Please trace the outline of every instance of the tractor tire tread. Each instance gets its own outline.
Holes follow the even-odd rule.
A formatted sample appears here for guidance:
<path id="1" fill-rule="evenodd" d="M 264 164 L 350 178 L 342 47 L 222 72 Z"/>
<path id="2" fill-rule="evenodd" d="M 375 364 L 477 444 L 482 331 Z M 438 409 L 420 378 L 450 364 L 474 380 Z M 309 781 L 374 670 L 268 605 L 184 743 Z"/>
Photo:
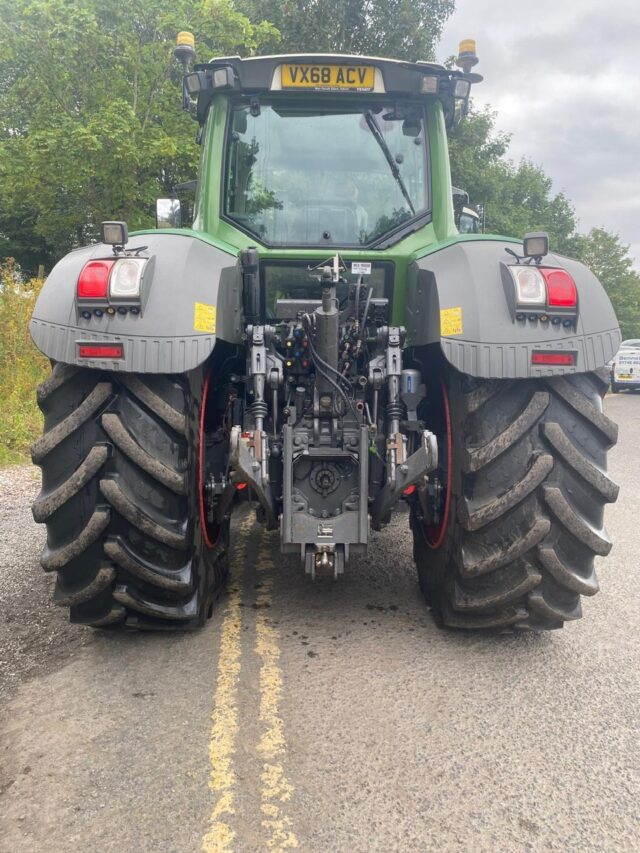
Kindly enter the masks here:
<path id="1" fill-rule="evenodd" d="M 149 584 L 163 589 L 185 594 L 193 590 L 193 572 L 190 560 L 187 565 L 175 570 L 169 570 L 159 565 L 153 564 L 135 552 L 131 546 L 120 536 L 107 539 L 104 545 L 104 550 L 107 556 L 123 570 Z"/>
<path id="2" fill-rule="evenodd" d="M 184 548 L 187 544 L 187 535 L 186 530 L 180 531 L 157 522 L 142 510 L 123 490 L 115 479 L 101 479 L 99 485 L 102 494 L 114 509 L 142 533 L 170 547 L 177 549 Z"/>
<path id="3" fill-rule="evenodd" d="M 119 415 L 112 413 L 105 413 L 102 417 L 102 423 L 104 430 L 117 447 L 142 469 L 178 494 L 186 494 L 187 488 L 186 479 L 183 473 L 178 472 L 158 460 L 139 445 L 125 427 Z"/>
<path id="4" fill-rule="evenodd" d="M 419 504 L 415 503 L 411 519 L 420 585 L 438 623 L 445 627 L 509 632 L 536 631 L 558 628 L 582 615 L 581 596 L 594 596 L 599 587 L 594 566 L 596 556 L 607 556 L 612 546 L 603 523 L 604 505 L 616 501 L 619 488 L 606 472 L 606 454 L 617 438 L 617 425 L 602 411 L 602 399 L 607 389 L 606 371 L 534 380 L 479 380 L 464 376 L 445 366 L 454 434 L 454 487 L 449 531 L 440 549 L 427 548 Z"/>
<path id="5" fill-rule="evenodd" d="M 601 408 L 594 405 L 574 384 L 564 377 L 555 377 L 547 381 L 553 392 L 558 395 L 572 408 L 586 420 L 590 422 L 609 442 L 609 446 L 613 446 L 617 442 L 618 432 L 618 426 L 602 412 Z"/>
<path id="6" fill-rule="evenodd" d="M 51 492 L 41 492 L 32 505 L 32 512 L 34 520 L 38 523 L 42 523 L 65 503 L 78 493 L 102 467 L 108 458 L 109 450 L 106 445 L 96 445 L 91 449 L 86 457 L 78 467 L 67 479 Z"/>
<path id="7" fill-rule="evenodd" d="M 64 582 L 63 578 L 59 575 L 56 581 L 54 596 L 54 603 L 59 606 L 74 606 L 85 602 L 96 596 L 112 584 L 116 576 L 116 570 L 111 566 L 105 565 L 99 567 L 94 577 L 83 581 L 79 586 L 67 587 Z"/>
<path id="8" fill-rule="evenodd" d="M 36 392 L 37 402 L 41 405 L 57 390 L 77 374 L 80 368 L 68 364 L 58 363 L 54 367 L 50 376 L 41 383 L 37 388 Z"/>
<path id="9" fill-rule="evenodd" d="M 186 435 L 186 414 L 178 410 L 153 389 L 137 375 L 131 374 L 122 374 L 121 381 L 128 390 L 176 432 L 182 435 Z"/>
<path id="10" fill-rule="evenodd" d="M 33 464 L 38 464 L 67 438 L 81 427 L 83 423 L 91 418 L 99 407 L 103 405 L 112 392 L 114 386 L 109 382 L 102 382 L 97 384 L 86 399 L 73 411 L 40 438 L 33 443 L 31 450 Z"/>
<path id="11" fill-rule="evenodd" d="M 202 543 L 197 485 L 190 473 L 198 463 L 197 443 L 203 372 L 174 376 L 139 377 L 132 374 L 121 375 L 57 364 L 38 391 L 38 401 L 45 418 L 44 435 L 33 445 L 33 457 L 42 469 L 43 487 L 32 508 L 35 520 L 47 524 L 47 541 L 40 560 L 44 570 L 57 573 L 53 602 L 69 608 L 71 621 L 103 629 L 142 628 L 156 630 L 200 627 L 227 576 L 226 536 L 212 549 Z"/>
<path id="12" fill-rule="evenodd" d="M 524 436 L 539 419 L 548 407 L 550 399 L 548 392 L 541 391 L 534 393 L 524 411 L 501 432 L 490 441 L 482 446 L 465 449 L 465 462 L 464 471 L 469 472 L 476 472 L 494 460 L 501 454 L 507 450 L 517 441 Z"/>

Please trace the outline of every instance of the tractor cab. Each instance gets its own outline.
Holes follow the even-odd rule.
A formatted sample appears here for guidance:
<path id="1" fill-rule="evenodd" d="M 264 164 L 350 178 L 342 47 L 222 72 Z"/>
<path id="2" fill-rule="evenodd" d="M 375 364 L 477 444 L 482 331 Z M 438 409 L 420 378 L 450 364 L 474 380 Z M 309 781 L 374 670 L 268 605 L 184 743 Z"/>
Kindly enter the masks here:
<path id="1" fill-rule="evenodd" d="M 304 105 L 282 95 L 252 107 L 241 98 L 231 103 L 231 114 L 225 141 L 225 165 L 222 215 L 246 234 L 268 246 L 343 247 L 374 247 L 424 223 L 429 215 L 428 144 L 424 111 L 419 103 L 399 103 L 381 96 L 371 99 L 318 99 Z"/>
<path id="2" fill-rule="evenodd" d="M 429 225 L 433 230 L 421 238 L 421 244 L 455 233 L 450 199 L 440 193 L 448 172 L 446 129 L 466 113 L 471 83 L 483 78 L 469 72 L 475 60 L 475 46 L 469 42 L 459 58 L 464 70 L 451 71 L 435 63 L 401 61 L 371 57 L 310 54 L 251 58 L 223 57 L 197 66 L 185 76 L 185 104 L 197 98 L 196 116 L 201 126 L 204 159 L 193 228 L 221 237 L 240 248 L 251 242 L 266 250 L 311 249 L 326 257 L 328 250 L 385 251 Z"/>

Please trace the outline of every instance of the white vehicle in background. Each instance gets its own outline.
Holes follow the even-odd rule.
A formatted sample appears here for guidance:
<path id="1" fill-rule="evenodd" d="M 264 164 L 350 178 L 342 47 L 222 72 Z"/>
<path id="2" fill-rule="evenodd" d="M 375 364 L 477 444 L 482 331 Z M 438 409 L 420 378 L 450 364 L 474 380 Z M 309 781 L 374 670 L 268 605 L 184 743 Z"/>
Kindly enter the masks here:
<path id="1" fill-rule="evenodd" d="M 611 389 L 613 393 L 617 393 L 621 390 L 626 388 L 631 389 L 640 389 L 640 339 L 631 339 L 623 341 L 612 365 L 611 374 Z"/>
<path id="2" fill-rule="evenodd" d="M 476 211 L 469 207 L 464 206 L 459 217 L 458 229 L 461 234 L 480 233 L 480 216 Z"/>
<path id="3" fill-rule="evenodd" d="M 452 189 L 455 222 L 460 234 L 473 234 L 484 233 L 484 205 L 478 205 L 478 209 L 469 206 L 469 194 L 464 190 L 454 187 Z"/>

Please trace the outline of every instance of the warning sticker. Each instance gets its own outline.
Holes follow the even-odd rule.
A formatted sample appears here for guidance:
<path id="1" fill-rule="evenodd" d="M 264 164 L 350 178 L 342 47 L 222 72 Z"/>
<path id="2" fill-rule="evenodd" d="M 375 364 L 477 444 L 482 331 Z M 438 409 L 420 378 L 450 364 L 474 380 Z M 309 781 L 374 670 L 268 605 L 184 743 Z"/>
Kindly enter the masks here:
<path id="1" fill-rule="evenodd" d="M 194 330 L 200 332 L 215 333 L 216 329 L 216 306 L 196 302 L 194 305 Z"/>
<path id="2" fill-rule="evenodd" d="M 351 262 L 351 273 L 354 275 L 370 275 L 371 273 L 372 266 L 371 262 Z"/>
<path id="3" fill-rule="evenodd" d="M 440 314 L 441 336 L 450 336 L 462 334 L 463 330 L 462 307 L 453 307 L 455 308 L 442 309 Z"/>

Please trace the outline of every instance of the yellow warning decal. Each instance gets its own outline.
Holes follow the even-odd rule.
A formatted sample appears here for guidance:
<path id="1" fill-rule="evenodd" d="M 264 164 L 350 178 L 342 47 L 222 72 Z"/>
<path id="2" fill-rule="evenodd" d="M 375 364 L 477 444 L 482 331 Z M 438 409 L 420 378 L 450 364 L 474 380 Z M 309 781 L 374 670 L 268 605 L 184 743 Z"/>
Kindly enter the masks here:
<path id="1" fill-rule="evenodd" d="M 216 329 L 216 306 L 196 302 L 194 305 L 194 330 L 200 332 L 215 333 Z"/>
<path id="2" fill-rule="evenodd" d="M 462 334 L 463 330 L 462 307 L 453 307 L 455 308 L 441 309 L 440 314 L 441 336 L 450 336 Z"/>

